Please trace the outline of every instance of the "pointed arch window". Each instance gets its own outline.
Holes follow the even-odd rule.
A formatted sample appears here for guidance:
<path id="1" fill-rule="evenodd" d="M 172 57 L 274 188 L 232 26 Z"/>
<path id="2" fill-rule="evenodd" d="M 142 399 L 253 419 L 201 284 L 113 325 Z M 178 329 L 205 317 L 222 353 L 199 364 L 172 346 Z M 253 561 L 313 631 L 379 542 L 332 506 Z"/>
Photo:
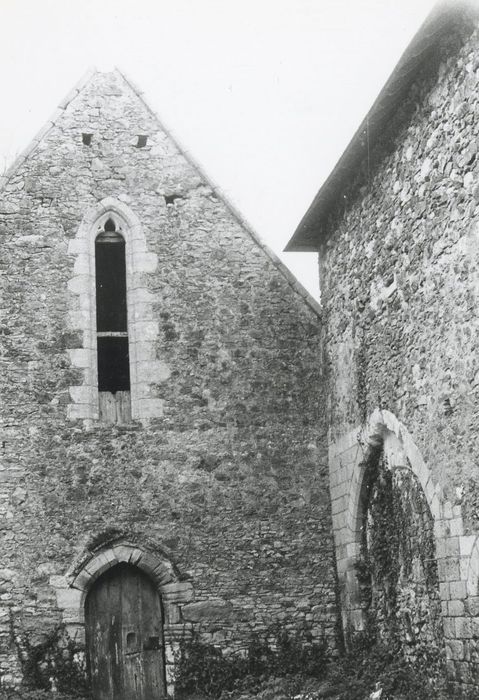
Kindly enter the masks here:
<path id="1" fill-rule="evenodd" d="M 68 406 L 69 420 L 83 419 L 89 425 L 99 420 L 103 423 L 128 423 L 139 420 L 146 421 L 163 416 L 163 400 L 158 394 L 158 385 L 168 380 L 170 373 L 169 367 L 157 357 L 158 323 L 153 310 L 157 299 L 148 285 L 149 275 L 157 270 L 158 261 L 157 254 L 150 250 L 141 221 L 125 203 L 112 197 L 106 197 L 86 212 L 75 236 L 69 243 L 68 252 L 74 258 L 73 275 L 67 284 L 73 295 L 69 318 L 72 330 L 81 331 L 83 340 L 81 347 L 68 348 L 72 365 L 82 371 L 82 384 L 68 387 L 72 401 Z"/>
<path id="2" fill-rule="evenodd" d="M 128 328 L 127 293 L 125 251 L 125 240 L 117 230 L 114 220 L 109 218 L 95 240 L 96 313 L 97 361 L 100 418 L 107 422 L 126 422 L 130 420 L 130 370 Z"/>

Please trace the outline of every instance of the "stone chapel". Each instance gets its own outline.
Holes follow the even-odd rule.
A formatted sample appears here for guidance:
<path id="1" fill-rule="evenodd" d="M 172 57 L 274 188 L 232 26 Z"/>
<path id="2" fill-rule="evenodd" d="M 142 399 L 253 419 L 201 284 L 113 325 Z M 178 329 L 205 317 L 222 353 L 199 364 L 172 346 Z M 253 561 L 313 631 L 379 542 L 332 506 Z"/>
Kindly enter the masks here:
<path id="1" fill-rule="evenodd" d="M 120 72 L 90 74 L 68 96 L 0 183 L 0 689 L 21 686 L 39 646 L 60 637 L 75 651 L 75 663 L 100 700 L 125 697 L 141 676 L 143 697 L 165 697 L 174 685 L 178 644 L 192 634 L 228 652 L 243 651 L 251 634 L 278 627 L 336 647 L 338 638 L 374 629 L 382 639 L 400 645 L 408 661 L 430 652 L 443 659 L 457 694 L 479 688 L 479 318 L 479 15 L 474 5 L 438 4 L 412 42 L 303 219 L 287 248 L 319 252 L 321 309 L 269 251 L 146 104 L 139 90 Z"/>
<path id="2" fill-rule="evenodd" d="M 74 647 L 78 672 L 87 675 L 98 699 L 128 697 L 133 683 L 143 683 L 140 698 L 163 697 L 173 688 L 177 644 L 193 632 L 228 651 L 242 650 L 252 632 L 278 626 L 316 640 L 325 635 L 334 646 L 336 618 L 335 571 L 328 484 L 321 355 L 320 308 L 246 224 L 184 150 L 173 139 L 136 89 L 119 71 L 89 74 L 64 100 L 49 121 L 0 181 L 0 553 L 0 689 L 21 685 L 37 649 L 60 634 Z"/>

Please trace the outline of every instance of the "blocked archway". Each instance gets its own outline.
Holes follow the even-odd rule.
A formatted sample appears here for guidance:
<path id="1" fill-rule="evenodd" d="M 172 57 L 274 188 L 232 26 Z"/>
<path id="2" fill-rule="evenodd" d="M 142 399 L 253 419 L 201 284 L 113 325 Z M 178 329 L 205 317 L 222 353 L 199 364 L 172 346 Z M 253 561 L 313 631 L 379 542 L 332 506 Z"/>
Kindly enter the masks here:
<path id="1" fill-rule="evenodd" d="M 465 596 L 465 583 L 461 585 L 461 579 L 466 579 L 472 545 L 471 538 L 464 535 L 460 505 L 451 504 L 445 497 L 441 487 L 437 484 L 406 427 L 390 411 L 376 409 L 364 424 L 331 443 L 329 452 L 333 523 L 342 608 L 343 626 L 359 630 L 364 629 L 365 619 L 356 569 L 360 563 L 365 492 L 368 487 L 368 466 L 378 451 L 382 449 L 391 469 L 409 470 L 420 485 L 434 521 L 434 532 L 441 599 L 448 607 L 451 593 Z"/>
<path id="2" fill-rule="evenodd" d="M 376 409 L 371 415 L 365 425 L 355 433 L 355 442 L 357 447 L 356 460 L 356 468 L 354 469 L 352 487 L 349 493 L 348 511 L 349 515 L 348 524 L 352 531 L 357 531 L 361 518 L 361 500 L 365 485 L 365 478 L 368 466 L 374 453 L 379 449 L 383 450 L 391 468 L 404 467 L 409 468 L 414 474 L 422 488 L 432 514 L 435 520 L 439 519 L 442 514 L 444 499 L 440 486 L 434 482 L 430 469 L 425 463 L 411 436 L 403 424 L 389 411 Z"/>
<path id="3" fill-rule="evenodd" d="M 367 629 L 389 646 L 399 646 L 405 658 L 410 662 L 427 657 L 430 668 L 438 668 L 439 661 L 438 650 L 443 648 L 444 642 L 433 517 L 419 481 L 405 460 L 406 466 L 390 466 L 384 449 L 380 449 L 367 466 L 364 482 L 363 496 L 360 500 L 359 516 L 362 520 L 360 558 L 355 568 L 360 591 L 359 604 L 368 622 Z"/>

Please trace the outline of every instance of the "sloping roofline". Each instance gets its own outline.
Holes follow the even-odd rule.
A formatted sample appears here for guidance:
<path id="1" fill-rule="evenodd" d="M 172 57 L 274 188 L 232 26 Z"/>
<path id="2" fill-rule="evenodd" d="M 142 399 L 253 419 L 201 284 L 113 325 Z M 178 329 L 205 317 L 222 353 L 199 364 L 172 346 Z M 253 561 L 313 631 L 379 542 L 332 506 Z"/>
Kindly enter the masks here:
<path id="1" fill-rule="evenodd" d="M 262 240 L 252 226 L 232 203 L 213 179 L 205 172 L 203 168 L 183 145 L 178 138 L 146 101 L 143 93 L 133 80 L 121 70 L 117 68 L 115 70 L 128 85 L 141 101 L 185 158 L 213 189 L 218 197 L 233 216 L 249 235 L 256 245 L 259 246 L 286 280 L 289 285 L 317 315 L 321 317 L 322 311 L 320 303 L 312 296 L 274 252 Z"/>
<path id="2" fill-rule="evenodd" d="M 473 20 L 478 14 L 478 6 L 466 0 L 451 0 L 436 4 L 401 57 L 396 67 L 331 173 L 320 189 L 287 245 L 284 251 L 317 251 L 328 233 L 328 220 L 331 214 L 345 202 L 347 189 L 352 183 L 362 163 L 381 137 L 383 137 L 390 120 L 404 99 L 418 73 L 427 62 L 432 68 L 436 67 L 442 58 L 444 46 L 453 32 L 473 29 Z"/>
<path id="3" fill-rule="evenodd" d="M 114 71 L 143 104 L 184 157 L 211 187 L 230 213 L 249 235 L 253 241 L 265 254 L 271 261 L 274 266 L 285 279 L 289 286 L 297 293 L 316 315 L 321 316 L 321 304 L 312 296 L 274 252 L 267 246 L 249 223 L 229 200 L 218 185 L 206 174 L 204 170 L 179 141 L 178 139 L 146 101 L 142 91 L 136 85 L 125 73 L 116 67 Z M 36 149 L 44 137 L 62 117 L 65 111 L 70 104 L 86 87 L 99 71 L 94 67 L 90 67 L 78 82 L 59 104 L 57 108 L 44 125 L 27 146 L 15 159 L 4 174 L 0 175 L 0 196 L 11 178 L 22 164 Z"/>

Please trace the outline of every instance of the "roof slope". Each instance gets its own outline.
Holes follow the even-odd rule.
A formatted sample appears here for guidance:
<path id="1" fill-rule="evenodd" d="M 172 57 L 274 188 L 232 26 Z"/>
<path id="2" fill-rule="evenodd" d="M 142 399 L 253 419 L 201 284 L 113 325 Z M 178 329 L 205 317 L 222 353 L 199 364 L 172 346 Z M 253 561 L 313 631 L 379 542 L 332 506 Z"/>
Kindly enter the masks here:
<path id="1" fill-rule="evenodd" d="M 128 87 L 133 92 L 171 140 L 179 151 L 192 166 L 212 188 L 232 215 L 258 246 L 272 262 L 290 286 L 316 314 L 321 315 L 321 306 L 301 284 L 278 257 L 260 238 L 252 227 L 231 203 L 218 186 L 204 171 L 167 127 L 146 101 L 141 90 L 123 72 L 116 68 L 114 72 Z M 95 68 L 90 68 L 59 104 L 57 109 L 28 145 L 18 156 L 3 175 L 0 175 L 0 196 L 2 190 L 20 166 L 37 148 L 44 137 L 62 117 L 65 111 L 70 104 L 89 84 L 98 72 Z"/>
<path id="2" fill-rule="evenodd" d="M 168 135 L 182 154 L 188 161 L 201 175 L 205 180 L 213 189 L 233 216 L 240 224 L 255 242 L 271 260 L 275 266 L 286 279 L 288 283 L 304 300 L 317 314 L 321 314 L 321 306 L 294 276 L 287 267 L 271 249 L 262 241 L 260 237 L 249 223 L 229 200 L 215 181 L 206 174 L 204 170 L 178 140 L 170 128 L 166 127 L 163 121 L 144 99 L 143 93 L 130 78 L 126 76 L 124 72 L 116 69 L 118 74 L 124 79 L 141 100 L 150 113 L 153 115 L 161 127 Z"/>
<path id="3" fill-rule="evenodd" d="M 473 19 L 477 16 L 478 8 L 467 2 L 451 1 L 436 5 L 415 36 L 402 56 L 393 72 L 330 175 L 320 189 L 285 249 L 287 251 L 317 251 L 322 241 L 328 234 L 328 219 L 335 210 L 345 203 L 346 192 L 353 182 L 360 167 L 374 147 L 387 131 L 389 123 L 398 109 L 420 70 L 426 65 L 432 70 L 436 68 L 451 44 L 452 36 L 463 37 L 473 30 Z"/>

